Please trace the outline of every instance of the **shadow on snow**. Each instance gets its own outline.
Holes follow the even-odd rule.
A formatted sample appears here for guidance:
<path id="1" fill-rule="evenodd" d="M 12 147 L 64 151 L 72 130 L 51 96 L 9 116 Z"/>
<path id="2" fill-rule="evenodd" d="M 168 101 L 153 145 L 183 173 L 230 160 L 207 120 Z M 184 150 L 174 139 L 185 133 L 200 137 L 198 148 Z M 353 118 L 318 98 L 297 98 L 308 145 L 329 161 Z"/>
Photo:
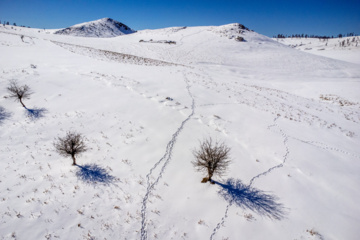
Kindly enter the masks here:
<path id="1" fill-rule="evenodd" d="M 11 113 L 7 112 L 4 108 L 0 106 L 0 124 L 5 120 L 11 117 Z"/>
<path id="2" fill-rule="evenodd" d="M 261 190 L 256 189 L 244 184 L 239 180 L 231 178 L 224 184 L 218 182 L 214 182 L 222 187 L 218 193 L 227 201 L 231 204 L 234 204 L 244 209 L 248 209 L 253 211 L 257 213 L 262 216 L 268 217 L 272 219 L 280 220 L 284 217 L 285 213 L 285 209 L 282 204 L 277 202 L 278 198 L 274 195 L 268 194 Z"/>
<path id="3" fill-rule="evenodd" d="M 77 165 L 75 165 L 79 168 L 76 172 L 76 177 L 77 175 L 78 179 L 84 182 L 91 184 L 104 184 L 106 185 L 112 183 L 117 180 L 117 179 L 109 174 L 106 169 L 103 168 L 96 164 L 88 164 L 83 166 Z"/>
<path id="4" fill-rule="evenodd" d="M 34 120 L 44 117 L 46 112 L 47 112 L 47 109 L 43 108 L 36 108 L 36 107 L 32 109 L 26 108 L 24 109 L 26 109 L 26 113 L 27 117 L 28 117 L 33 120 Z"/>

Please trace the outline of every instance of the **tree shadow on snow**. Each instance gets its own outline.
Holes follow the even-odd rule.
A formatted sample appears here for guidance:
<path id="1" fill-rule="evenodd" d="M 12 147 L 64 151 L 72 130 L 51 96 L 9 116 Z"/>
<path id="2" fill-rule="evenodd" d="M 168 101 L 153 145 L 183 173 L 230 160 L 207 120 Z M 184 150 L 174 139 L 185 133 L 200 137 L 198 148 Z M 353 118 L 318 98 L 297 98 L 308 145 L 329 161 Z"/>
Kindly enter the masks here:
<path id="1" fill-rule="evenodd" d="M 0 123 L 1 125 L 3 121 L 11 117 L 11 113 L 7 112 L 4 108 L 0 106 Z"/>
<path id="2" fill-rule="evenodd" d="M 76 175 L 78 179 L 86 183 L 93 184 L 102 184 L 107 185 L 112 183 L 116 181 L 117 179 L 109 174 L 106 169 L 103 168 L 96 164 L 88 164 L 83 166 L 77 165 L 76 166 L 80 168 L 77 170 Z"/>
<path id="3" fill-rule="evenodd" d="M 45 114 L 47 111 L 47 109 L 43 108 L 36 108 L 36 107 L 32 109 L 26 108 L 25 107 L 26 111 L 26 116 L 30 118 L 32 120 L 36 120 L 45 116 Z"/>
<path id="4" fill-rule="evenodd" d="M 285 209 L 282 203 L 277 202 L 278 198 L 274 195 L 268 194 L 261 190 L 247 186 L 249 185 L 242 184 L 241 180 L 236 180 L 230 177 L 225 184 L 214 182 L 222 187 L 221 188 L 218 193 L 227 201 L 231 204 L 234 204 L 244 209 L 248 209 L 253 211 L 257 213 L 262 216 L 268 217 L 272 219 L 280 220 L 284 218 L 285 214 Z"/>

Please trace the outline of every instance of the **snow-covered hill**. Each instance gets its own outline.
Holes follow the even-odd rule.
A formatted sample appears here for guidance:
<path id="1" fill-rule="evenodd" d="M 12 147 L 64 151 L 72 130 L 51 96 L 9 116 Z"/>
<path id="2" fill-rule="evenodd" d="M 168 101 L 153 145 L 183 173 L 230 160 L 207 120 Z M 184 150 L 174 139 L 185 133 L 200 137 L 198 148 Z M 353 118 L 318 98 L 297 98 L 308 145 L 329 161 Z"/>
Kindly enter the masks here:
<path id="1" fill-rule="evenodd" d="M 91 38 L 52 34 L 52 30 L 32 29 L 0 25 L 0 194 L 0 239 L 236 239 L 357 239 L 359 235 L 360 209 L 358 204 L 360 179 L 360 69 L 359 64 L 318 56 L 292 48 L 248 29 L 238 23 L 223 26 L 183 27 L 139 31 L 135 33 L 112 38 Z M 214 177 L 215 185 L 200 183 L 205 174 L 195 171 L 191 162 L 194 158 L 193 150 L 199 147 L 199 141 L 209 137 L 224 142 L 231 150 L 232 162 L 225 177 Z M 76 131 L 85 135 L 88 151 L 77 159 L 78 166 L 72 166 L 72 158 L 64 158 L 55 152 L 53 144 L 56 137 L 63 137 L 69 131 Z M 33 92 L 30 99 L 24 99 L 27 109 L 8 97 L 7 88 L 9 81 L 16 79 L 20 85 L 28 85 Z M 355 57 L 357 51 L 349 50 Z M 326 50 L 335 53 L 336 49 Z"/>
<path id="2" fill-rule="evenodd" d="M 98 20 L 84 23 L 75 25 L 67 28 L 55 31 L 55 34 L 66 35 L 85 37 L 90 37 L 105 38 L 114 37 L 126 34 L 130 34 L 136 32 L 124 24 L 114 20 L 110 18 L 104 18 Z"/>
<path id="3" fill-rule="evenodd" d="M 349 62 L 360 64 L 360 36 L 352 36 L 354 37 L 332 38 L 327 39 L 315 38 L 295 38 L 275 39 L 279 42 L 289 46 L 296 49 L 317 55 L 323 56 L 331 58 L 338 59 Z"/>

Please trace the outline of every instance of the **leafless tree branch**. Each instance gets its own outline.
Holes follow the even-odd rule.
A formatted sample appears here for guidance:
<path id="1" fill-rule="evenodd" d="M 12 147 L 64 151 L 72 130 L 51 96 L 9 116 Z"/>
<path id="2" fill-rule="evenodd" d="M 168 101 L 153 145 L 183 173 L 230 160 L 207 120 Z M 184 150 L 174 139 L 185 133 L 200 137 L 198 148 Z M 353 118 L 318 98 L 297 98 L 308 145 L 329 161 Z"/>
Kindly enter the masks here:
<path id="1" fill-rule="evenodd" d="M 215 142 L 215 144 L 211 138 L 209 138 L 200 143 L 200 149 L 196 150 L 196 148 L 193 152 L 195 159 L 192 163 L 198 172 L 199 171 L 205 172 L 208 174 L 208 178 L 204 178 L 202 182 L 206 182 L 208 181 L 212 182 L 213 175 L 223 176 L 226 172 L 227 168 L 231 161 L 230 162 L 229 156 L 230 148 L 223 143 Z"/>
<path id="2" fill-rule="evenodd" d="M 79 133 L 73 132 L 67 132 L 67 134 L 64 138 L 59 137 L 55 140 L 54 145 L 55 148 L 57 152 L 61 155 L 65 157 L 71 156 L 73 160 L 73 165 L 76 165 L 76 159 L 75 157 L 81 153 L 87 151 L 87 149 L 86 145 L 84 141 L 84 137 Z"/>
<path id="3" fill-rule="evenodd" d="M 9 97 L 15 99 L 15 101 L 19 101 L 22 105 L 25 109 L 26 107 L 22 100 L 25 99 L 29 99 L 31 95 L 33 93 L 27 85 L 19 86 L 16 80 L 10 80 L 9 87 L 8 85 L 7 89 L 10 94 Z"/>

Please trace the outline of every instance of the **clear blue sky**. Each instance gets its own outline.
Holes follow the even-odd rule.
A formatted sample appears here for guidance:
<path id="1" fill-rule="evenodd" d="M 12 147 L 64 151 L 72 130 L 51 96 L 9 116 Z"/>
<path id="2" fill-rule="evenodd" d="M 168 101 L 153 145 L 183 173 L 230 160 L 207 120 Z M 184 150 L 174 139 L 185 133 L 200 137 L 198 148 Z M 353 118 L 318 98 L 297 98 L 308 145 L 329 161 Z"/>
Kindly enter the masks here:
<path id="1" fill-rule="evenodd" d="M 184 0 L 180 1 L 164 0 L 150 0 L 144 1 L 136 0 L 47 0 L 0 0 L 0 20 L 36 28 L 63 28 L 80 23 L 109 17 L 121 22 L 136 30 L 162 28 L 176 26 L 193 26 L 220 25 L 238 22 L 257 32 L 271 37 L 277 33 L 289 34 L 302 33 L 324 35 L 336 35 L 340 33 L 354 32 L 360 35 L 360 0 L 243 0 L 222 0 L 218 1 L 212 0 Z"/>

